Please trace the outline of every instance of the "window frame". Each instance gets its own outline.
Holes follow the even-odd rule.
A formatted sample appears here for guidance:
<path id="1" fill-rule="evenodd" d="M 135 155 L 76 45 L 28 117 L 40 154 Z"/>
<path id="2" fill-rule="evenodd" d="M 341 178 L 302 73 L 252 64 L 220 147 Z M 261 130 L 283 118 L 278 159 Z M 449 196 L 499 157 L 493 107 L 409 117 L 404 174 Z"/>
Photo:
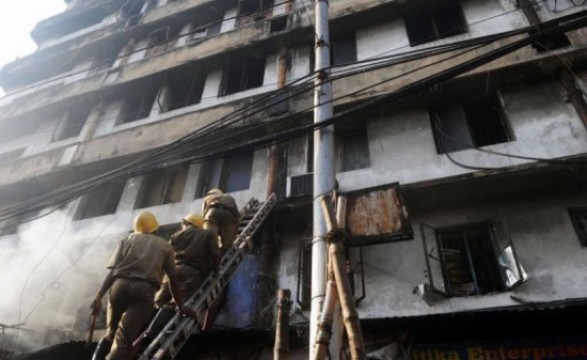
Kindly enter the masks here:
<path id="1" fill-rule="evenodd" d="M 430 288 L 435 292 L 448 297 L 463 297 L 508 292 L 528 280 L 528 274 L 522 265 L 516 251 L 506 222 L 502 214 L 491 219 L 437 228 L 424 223 L 420 224 L 422 242 L 426 264 L 426 274 Z M 476 286 L 476 293 L 465 294 L 453 292 L 447 284 L 448 281 L 444 266 L 445 261 L 444 253 L 440 253 L 441 247 L 438 238 L 438 231 L 453 231 L 461 229 L 470 229 L 479 225 L 488 226 L 488 234 L 490 235 L 493 252 L 491 255 L 496 262 L 501 281 L 501 290 L 479 292 Z M 436 278 L 440 278 L 440 283 Z"/>
<path id="2" fill-rule="evenodd" d="M 466 34 L 468 31 L 467 21 L 460 1 L 456 0 L 449 2 L 448 6 L 428 8 L 419 11 L 417 16 L 412 15 L 404 17 L 404 22 L 407 36 L 411 47 L 414 47 L 430 43 L 455 36 Z M 447 15 L 445 20 L 450 18 L 455 19 L 459 22 L 453 31 L 460 31 L 456 33 L 451 33 L 444 35 L 441 33 L 439 28 L 440 16 L 445 11 L 451 10 L 450 16 Z M 428 22 L 432 29 L 434 34 L 430 39 L 415 39 L 415 35 L 412 30 L 418 27 L 421 28 L 421 23 L 425 21 Z"/>

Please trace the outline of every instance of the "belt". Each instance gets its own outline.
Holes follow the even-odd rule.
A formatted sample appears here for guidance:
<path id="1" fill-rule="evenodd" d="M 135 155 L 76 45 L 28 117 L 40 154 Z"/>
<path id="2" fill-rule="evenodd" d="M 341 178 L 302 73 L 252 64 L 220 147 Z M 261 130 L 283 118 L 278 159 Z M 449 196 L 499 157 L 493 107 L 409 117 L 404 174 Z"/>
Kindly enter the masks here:
<path id="1" fill-rule="evenodd" d="M 159 284 L 153 281 L 141 278 L 121 276 L 116 276 L 115 279 L 123 279 L 133 281 L 145 282 L 151 284 L 152 286 L 159 287 Z"/>

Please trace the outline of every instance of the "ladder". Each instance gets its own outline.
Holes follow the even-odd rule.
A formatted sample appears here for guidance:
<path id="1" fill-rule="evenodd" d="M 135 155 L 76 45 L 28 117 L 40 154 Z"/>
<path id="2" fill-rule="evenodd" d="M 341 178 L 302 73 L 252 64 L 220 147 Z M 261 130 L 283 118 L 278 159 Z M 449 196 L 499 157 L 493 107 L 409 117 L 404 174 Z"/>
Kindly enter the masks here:
<path id="1" fill-rule="evenodd" d="M 195 311 L 199 319 L 203 319 L 208 308 L 213 305 L 229 282 L 235 270 L 243 259 L 246 252 L 253 247 L 252 239 L 276 204 L 276 197 L 273 192 L 264 204 L 253 198 L 240 210 L 240 220 L 238 234 L 231 248 L 225 253 L 220 262 L 217 274 L 210 274 L 196 293 L 190 297 L 185 305 Z M 170 360 L 174 359 L 192 334 L 200 331 L 202 325 L 193 319 L 176 313 L 155 338 L 146 348 L 140 356 L 138 360 Z"/>

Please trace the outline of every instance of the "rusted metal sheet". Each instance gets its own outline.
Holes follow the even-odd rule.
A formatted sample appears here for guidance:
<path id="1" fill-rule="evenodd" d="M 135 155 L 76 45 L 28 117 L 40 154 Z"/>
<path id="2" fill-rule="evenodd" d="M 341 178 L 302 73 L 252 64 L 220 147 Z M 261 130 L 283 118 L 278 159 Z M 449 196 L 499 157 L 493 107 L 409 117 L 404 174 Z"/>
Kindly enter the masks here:
<path id="1" fill-rule="evenodd" d="M 349 246 L 365 245 L 393 241 L 405 240 L 413 238 L 413 231 L 399 189 L 399 184 L 396 183 L 380 187 L 345 193 L 347 199 L 346 220 L 346 229 L 350 235 Z"/>

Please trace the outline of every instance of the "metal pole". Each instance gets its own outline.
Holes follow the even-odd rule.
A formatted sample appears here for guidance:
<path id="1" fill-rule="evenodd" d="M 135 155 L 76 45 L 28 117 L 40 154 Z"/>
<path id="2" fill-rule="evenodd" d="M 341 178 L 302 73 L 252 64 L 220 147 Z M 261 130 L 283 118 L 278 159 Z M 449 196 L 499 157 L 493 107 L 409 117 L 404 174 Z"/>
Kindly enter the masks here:
<path id="1" fill-rule="evenodd" d="M 335 180 L 334 161 L 334 129 L 332 125 L 318 130 L 314 132 L 314 161 L 315 167 L 313 183 L 314 200 L 313 205 L 313 231 L 312 254 L 312 274 L 310 332 L 310 358 L 313 358 L 315 338 L 318 330 L 318 323 L 324 300 L 327 273 L 326 268 L 326 258 L 327 254 L 325 241 L 326 227 L 320 204 L 320 196 L 330 192 L 334 189 Z M 318 75 L 315 81 L 314 108 L 314 122 L 319 123 L 329 119 L 333 114 L 333 108 L 331 103 L 332 95 L 332 89 L 329 80 L 330 68 L 329 4 L 328 0 L 315 0 L 315 28 L 316 32 L 315 69 Z"/>

